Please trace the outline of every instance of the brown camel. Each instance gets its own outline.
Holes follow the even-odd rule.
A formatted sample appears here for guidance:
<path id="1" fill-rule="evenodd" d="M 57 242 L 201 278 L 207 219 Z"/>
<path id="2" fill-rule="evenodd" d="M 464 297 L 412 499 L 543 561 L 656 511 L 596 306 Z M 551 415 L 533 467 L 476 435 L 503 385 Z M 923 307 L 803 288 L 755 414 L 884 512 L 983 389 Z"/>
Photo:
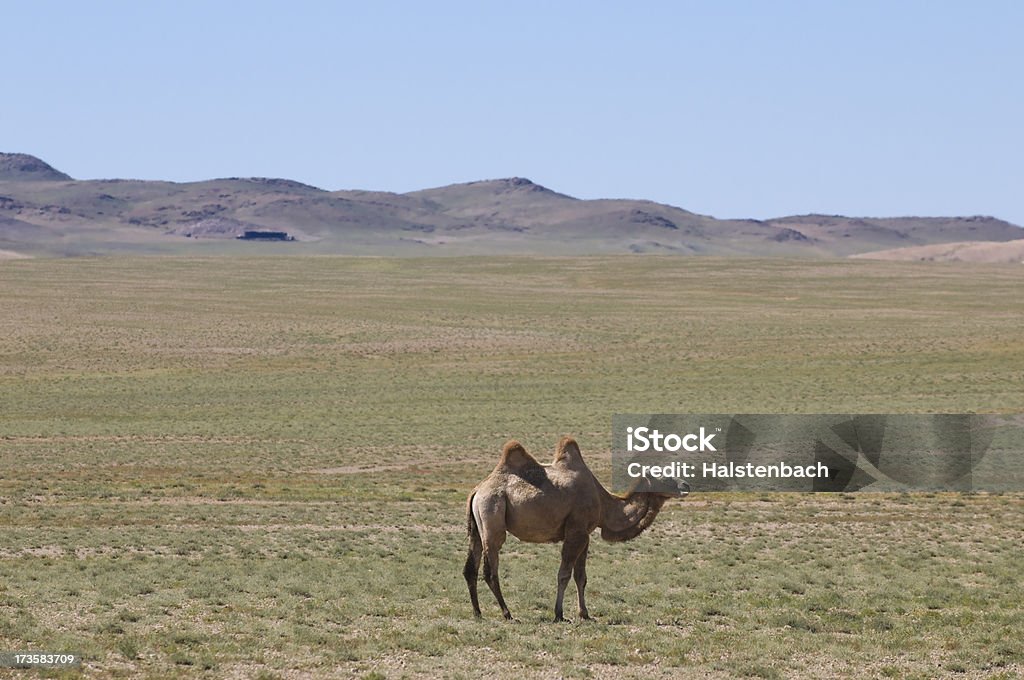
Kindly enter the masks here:
<path id="1" fill-rule="evenodd" d="M 464 570 L 475 615 L 481 616 L 477 591 L 478 571 L 482 561 L 484 579 L 493 593 L 506 619 L 512 618 L 501 593 L 498 567 L 500 550 L 508 532 L 526 543 L 563 543 L 555 609 L 555 622 L 563 621 L 563 598 L 570 576 L 574 577 L 578 593 L 580 618 L 590 619 L 585 603 L 586 564 L 591 532 L 600 526 L 603 540 L 614 542 L 630 540 L 649 527 L 668 498 L 684 496 L 682 489 L 676 494 L 634 491 L 622 497 L 612 495 L 600 483 L 586 465 L 576 441 L 565 436 L 558 444 L 553 462 L 549 465 L 541 465 L 515 440 L 506 443 L 498 466 L 470 494 L 467 503 L 467 519 L 470 547 Z"/>

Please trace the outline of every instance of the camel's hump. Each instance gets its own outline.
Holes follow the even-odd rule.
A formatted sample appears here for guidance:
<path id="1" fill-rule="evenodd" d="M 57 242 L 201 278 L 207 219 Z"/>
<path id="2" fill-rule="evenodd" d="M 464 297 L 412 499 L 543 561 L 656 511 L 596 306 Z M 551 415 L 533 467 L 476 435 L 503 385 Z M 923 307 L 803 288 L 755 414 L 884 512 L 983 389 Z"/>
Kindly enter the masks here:
<path id="1" fill-rule="evenodd" d="M 517 440 L 511 440 L 504 445 L 499 466 L 515 470 L 532 467 L 540 467 L 540 465 L 525 449 Z"/>
<path id="2" fill-rule="evenodd" d="M 573 468 L 581 466 L 585 467 L 581 451 L 575 439 L 571 437 L 567 436 L 561 439 L 556 448 L 553 465 Z"/>

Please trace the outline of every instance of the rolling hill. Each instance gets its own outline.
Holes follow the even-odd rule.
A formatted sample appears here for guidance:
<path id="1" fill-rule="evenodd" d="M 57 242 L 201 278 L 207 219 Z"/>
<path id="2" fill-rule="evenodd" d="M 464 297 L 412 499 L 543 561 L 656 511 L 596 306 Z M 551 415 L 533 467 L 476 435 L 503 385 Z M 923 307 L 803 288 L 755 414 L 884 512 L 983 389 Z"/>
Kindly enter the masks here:
<path id="1" fill-rule="evenodd" d="M 915 246 L 864 253 L 852 256 L 858 258 L 897 261 L 967 262 L 992 264 L 999 263 L 1024 263 L 1024 239 L 998 242 L 988 241 L 969 241 Z"/>
<path id="2" fill-rule="evenodd" d="M 48 180 L 72 180 L 70 176 L 55 169 L 50 165 L 31 155 L 20 153 L 0 153 L 0 181 L 11 180 L 17 181 Z"/>
<path id="3" fill-rule="evenodd" d="M 517 177 L 464 183 L 402 194 L 355 190 L 328 191 L 290 180 L 269 178 L 227 178 L 185 183 L 131 180 L 76 180 L 28 154 L 0 154 L 0 250 L 25 255 L 58 256 L 125 253 L 178 254 L 284 253 L 386 255 L 673 253 L 693 255 L 811 257 L 838 257 L 902 248 L 968 241 L 992 243 L 1021 239 L 1024 232 L 1013 224 L 990 217 L 941 217 L 853 218 L 841 216 L 805 215 L 763 220 L 717 219 L 665 204 L 633 199 L 580 200 Z M 295 242 L 250 242 L 236 238 L 248 232 L 286 231 Z"/>

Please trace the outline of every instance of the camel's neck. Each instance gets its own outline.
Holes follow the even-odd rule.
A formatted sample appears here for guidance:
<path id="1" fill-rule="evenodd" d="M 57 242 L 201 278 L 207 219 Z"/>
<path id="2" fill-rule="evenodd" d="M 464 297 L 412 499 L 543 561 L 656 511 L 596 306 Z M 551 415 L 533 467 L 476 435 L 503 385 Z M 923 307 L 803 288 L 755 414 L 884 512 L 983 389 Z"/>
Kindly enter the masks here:
<path id="1" fill-rule="evenodd" d="M 602 497 L 601 535 L 604 540 L 617 542 L 629 540 L 636 537 L 651 525 L 666 500 L 664 496 L 647 493 L 636 493 L 624 498 L 605 492 Z"/>

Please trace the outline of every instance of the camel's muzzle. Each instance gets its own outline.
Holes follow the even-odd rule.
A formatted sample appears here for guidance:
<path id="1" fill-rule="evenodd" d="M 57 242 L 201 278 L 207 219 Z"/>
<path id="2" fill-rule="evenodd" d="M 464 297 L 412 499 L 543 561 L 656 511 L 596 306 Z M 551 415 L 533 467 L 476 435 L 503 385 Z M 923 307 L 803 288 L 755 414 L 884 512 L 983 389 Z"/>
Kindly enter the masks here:
<path id="1" fill-rule="evenodd" d="M 676 491 L 673 495 L 680 498 L 684 497 L 688 495 L 691 489 L 689 483 L 681 479 L 676 479 Z"/>

